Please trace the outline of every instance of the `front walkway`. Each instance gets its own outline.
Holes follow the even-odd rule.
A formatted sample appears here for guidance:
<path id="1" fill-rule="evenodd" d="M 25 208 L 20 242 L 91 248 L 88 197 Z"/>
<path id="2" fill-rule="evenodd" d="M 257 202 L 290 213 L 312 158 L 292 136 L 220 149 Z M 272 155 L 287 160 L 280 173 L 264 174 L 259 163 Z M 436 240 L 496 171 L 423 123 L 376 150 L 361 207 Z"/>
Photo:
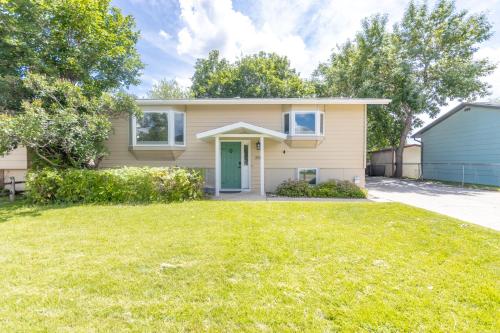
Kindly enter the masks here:
<path id="1" fill-rule="evenodd" d="M 473 223 L 498 230 L 500 230 L 500 191 L 493 191 L 463 188 L 455 186 L 441 184 L 430 182 L 422 182 L 418 181 L 379 177 L 367 178 L 367 182 L 366 186 L 368 190 L 370 198 L 376 201 L 392 201 L 399 202 L 447 215 L 468 222 Z"/>

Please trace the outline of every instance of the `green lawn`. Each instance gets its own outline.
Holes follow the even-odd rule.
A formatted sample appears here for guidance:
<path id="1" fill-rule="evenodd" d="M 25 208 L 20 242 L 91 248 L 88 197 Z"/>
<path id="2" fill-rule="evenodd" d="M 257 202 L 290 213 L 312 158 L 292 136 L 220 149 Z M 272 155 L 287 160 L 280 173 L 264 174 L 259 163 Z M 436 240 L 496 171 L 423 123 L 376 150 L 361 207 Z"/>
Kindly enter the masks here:
<path id="1" fill-rule="evenodd" d="M 500 233 L 422 210 L 398 204 L 366 203 L 288 203 L 268 202 L 246 203 L 204 201 L 166 205 L 45 207 L 37 208 L 4 204 L 0 211 L 0 332 L 71 332 L 246 331 L 295 331 L 422 332 L 435 331 L 458 332 L 498 332 L 500 328 Z"/>

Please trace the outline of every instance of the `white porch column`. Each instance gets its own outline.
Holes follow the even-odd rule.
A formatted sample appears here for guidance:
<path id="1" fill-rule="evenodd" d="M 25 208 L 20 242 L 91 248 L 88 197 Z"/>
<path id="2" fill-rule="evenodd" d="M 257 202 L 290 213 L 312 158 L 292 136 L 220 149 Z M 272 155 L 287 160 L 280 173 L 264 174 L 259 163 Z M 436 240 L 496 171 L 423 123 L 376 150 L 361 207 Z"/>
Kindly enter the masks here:
<path id="1" fill-rule="evenodd" d="M 215 139 L 215 194 L 216 196 L 220 196 L 221 175 L 221 163 L 220 144 L 220 140 L 219 136 L 216 136 Z"/>
<path id="2" fill-rule="evenodd" d="M 265 189 L 264 176 L 265 172 L 264 167 L 264 138 L 262 135 L 259 139 L 260 145 L 260 192 L 261 196 L 265 196 Z"/>

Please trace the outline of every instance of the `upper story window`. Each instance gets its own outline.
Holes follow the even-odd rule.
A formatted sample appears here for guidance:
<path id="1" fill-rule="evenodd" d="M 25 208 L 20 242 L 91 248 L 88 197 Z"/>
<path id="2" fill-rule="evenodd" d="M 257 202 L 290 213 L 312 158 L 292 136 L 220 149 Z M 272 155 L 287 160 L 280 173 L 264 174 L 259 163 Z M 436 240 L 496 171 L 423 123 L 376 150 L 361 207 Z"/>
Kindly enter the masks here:
<path id="1" fill-rule="evenodd" d="M 320 136 L 324 135 L 324 112 L 318 111 L 293 111 L 289 112 L 283 113 L 283 132 L 292 136 Z"/>
<path id="2" fill-rule="evenodd" d="M 134 117 L 132 126 L 133 132 L 133 145 L 174 146 L 185 146 L 185 116 L 184 112 L 172 111 L 168 111 L 144 111 L 142 118 L 138 119 Z"/>

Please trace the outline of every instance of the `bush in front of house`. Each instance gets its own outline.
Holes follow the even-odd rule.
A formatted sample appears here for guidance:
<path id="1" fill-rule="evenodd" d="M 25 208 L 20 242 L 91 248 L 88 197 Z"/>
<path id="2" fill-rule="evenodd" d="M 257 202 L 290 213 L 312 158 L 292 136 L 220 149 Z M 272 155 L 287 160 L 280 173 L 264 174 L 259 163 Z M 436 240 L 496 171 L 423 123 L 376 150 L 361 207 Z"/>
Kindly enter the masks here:
<path id="1" fill-rule="evenodd" d="M 177 168 L 124 167 L 117 169 L 92 170 L 86 169 L 67 169 L 63 170 L 49 169 L 43 169 L 29 172 L 26 185 L 28 199 L 35 203 L 136 203 L 159 202 L 169 202 L 191 200 L 202 198 L 203 194 L 203 175 L 197 170 Z"/>
<path id="2" fill-rule="evenodd" d="M 280 196 L 295 197 L 311 197 L 312 187 L 307 181 L 297 180 L 286 180 L 280 184 L 277 188 L 275 193 Z"/>
<path id="3" fill-rule="evenodd" d="M 366 198 L 366 191 L 362 189 L 353 183 L 348 181 L 343 181 L 331 180 L 314 186 L 309 184 L 307 181 L 288 180 L 285 181 L 277 187 L 276 194 L 280 196 L 297 197 L 307 197 L 330 198 Z"/>

